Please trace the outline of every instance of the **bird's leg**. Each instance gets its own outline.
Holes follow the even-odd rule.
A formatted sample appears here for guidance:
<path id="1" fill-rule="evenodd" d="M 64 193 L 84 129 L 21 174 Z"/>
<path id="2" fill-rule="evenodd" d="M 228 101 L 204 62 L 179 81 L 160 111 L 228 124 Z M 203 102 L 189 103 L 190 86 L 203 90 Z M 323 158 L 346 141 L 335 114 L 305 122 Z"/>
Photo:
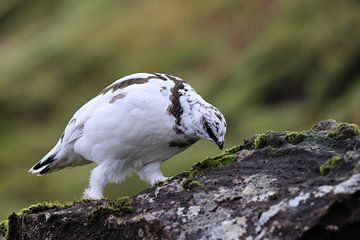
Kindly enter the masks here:
<path id="1" fill-rule="evenodd" d="M 155 162 L 144 165 L 141 169 L 139 169 L 137 170 L 139 175 L 142 180 L 146 181 L 151 185 L 153 185 L 157 183 L 158 182 L 164 181 L 168 178 L 164 176 L 163 175 L 160 168 L 160 166 L 161 162 Z"/>
<path id="2" fill-rule="evenodd" d="M 103 189 L 108 182 L 107 172 L 105 167 L 102 165 L 100 165 L 96 167 L 91 171 L 91 174 L 88 188 L 85 189 L 83 196 L 84 198 L 99 199 L 103 198 Z"/>

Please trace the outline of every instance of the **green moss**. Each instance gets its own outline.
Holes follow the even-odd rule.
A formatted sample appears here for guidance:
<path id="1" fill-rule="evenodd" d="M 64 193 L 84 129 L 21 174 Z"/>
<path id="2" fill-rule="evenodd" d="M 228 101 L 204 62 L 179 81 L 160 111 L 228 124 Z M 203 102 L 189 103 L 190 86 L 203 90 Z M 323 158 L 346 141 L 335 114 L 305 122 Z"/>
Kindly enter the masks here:
<path id="1" fill-rule="evenodd" d="M 94 210 L 92 212 L 88 217 L 88 222 L 91 223 L 99 219 L 101 216 L 106 215 L 113 214 L 118 215 L 122 215 L 130 213 L 133 211 L 133 200 L 128 197 L 121 197 L 113 201 L 110 201 L 104 205 L 98 207 Z"/>
<path id="2" fill-rule="evenodd" d="M 8 220 L 4 220 L 0 222 L 0 236 L 5 237 L 7 240 L 8 238 Z"/>
<path id="3" fill-rule="evenodd" d="M 343 134 L 345 130 L 349 127 L 349 125 L 345 123 L 340 123 L 337 127 L 337 132 L 336 132 L 337 134 L 336 138 L 338 139 L 342 139 L 344 138 L 344 134 Z"/>
<path id="4" fill-rule="evenodd" d="M 225 150 L 223 154 L 214 157 L 208 158 L 204 160 L 193 165 L 190 171 L 184 172 L 181 173 L 173 177 L 173 179 L 177 179 L 190 178 L 193 176 L 199 175 L 203 175 L 204 174 L 209 170 L 229 165 L 236 161 L 237 157 L 237 152 L 241 150 L 241 146 L 235 146 L 233 147 Z"/>
<path id="5" fill-rule="evenodd" d="M 332 138 L 336 138 L 337 134 L 337 132 L 333 131 L 329 131 L 327 135 L 327 137 Z"/>
<path id="6" fill-rule="evenodd" d="M 185 178 L 188 178 L 190 176 L 190 172 L 188 171 L 184 171 L 176 175 L 169 178 L 169 181 L 176 180 L 181 180 Z"/>
<path id="7" fill-rule="evenodd" d="M 212 158 L 208 158 L 200 162 L 199 162 L 192 167 L 189 173 L 189 176 L 201 175 L 205 174 L 208 170 L 229 165 L 236 161 L 236 154 L 227 152 L 225 150 L 225 153 L 221 155 Z"/>
<path id="8" fill-rule="evenodd" d="M 260 149 L 266 147 L 268 144 L 268 138 L 267 134 L 261 134 L 257 135 L 254 141 L 255 150 L 256 149 Z"/>
<path id="9" fill-rule="evenodd" d="M 90 203 L 95 201 L 97 200 L 93 199 L 84 198 L 82 199 L 78 199 L 68 202 L 63 205 L 65 207 L 71 207 L 77 204 Z"/>
<path id="10" fill-rule="evenodd" d="M 192 179 L 186 179 L 183 184 L 183 187 L 186 189 L 191 189 L 199 187 L 203 186 L 202 185 L 199 181 Z"/>
<path id="11" fill-rule="evenodd" d="M 192 176 L 201 175 L 205 174 L 208 170 L 214 169 L 218 167 L 221 167 L 229 165 L 236 161 L 237 157 L 237 152 L 241 150 L 242 146 L 240 144 L 239 146 L 235 146 L 229 149 L 226 149 L 223 154 L 210 158 L 208 158 L 200 162 L 199 162 L 192 166 L 192 168 L 188 171 L 183 172 L 172 177 L 171 176 L 171 180 L 180 180 L 190 178 L 190 180 Z"/>
<path id="12" fill-rule="evenodd" d="M 234 154 L 240 151 L 241 150 L 241 146 L 239 145 L 237 146 L 235 146 L 231 148 L 225 150 L 225 153 Z"/>
<path id="13" fill-rule="evenodd" d="M 294 145 L 301 143 L 305 139 L 306 135 L 303 133 L 299 132 L 286 132 L 285 139 L 285 141 L 291 144 L 295 144 Z"/>
<path id="14" fill-rule="evenodd" d="M 325 164 L 321 165 L 319 168 L 319 172 L 320 170 L 321 175 L 326 175 L 330 172 L 331 168 L 331 167 Z"/>
<path id="15" fill-rule="evenodd" d="M 51 209 L 64 207 L 65 206 L 57 202 L 43 202 L 41 203 L 35 204 L 23 209 L 16 213 L 17 215 L 32 214 L 33 214 L 45 211 Z"/>
<path id="16" fill-rule="evenodd" d="M 360 135 L 360 127 L 357 125 L 352 123 L 352 124 L 349 125 L 354 129 L 356 133 Z"/>
<path id="17" fill-rule="evenodd" d="M 340 123 L 337 128 L 339 132 L 340 132 L 348 128 L 349 128 L 353 129 L 355 133 L 360 134 L 360 130 L 359 126 L 355 125 L 357 124 L 351 123 Z"/>
<path id="18" fill-rule="evenodd" d="M 323 164 L 319 167 L 319 170 L 322 175 L 327 175 L 330 171 L 332 167 L 340 162 L 344 159 L 342 155 L 336 155 L 329 159 Z"/>
<path id="19" fill-rule="evenodd" d="M 329 132 L 327 136 L 331 138 L 336 138 L 337 140 L 341 140 L 346 139 L 355 135 L 360 135 L 360 129 L 358 125 L 351 123 L 342 123 L 338 124 L 336 131 L 333 131 Z"/>
<path id="20" fill-rule="evenodd" d="M 76 200 L 67 202 L 63 204 L 58 202 L 45 202 L 34 204 L 15 213 L 14 214 L 18 215 L 18 216 L 26 214 L 34 214 L 42 212 L 50 209 L 61 208 L 68 208 L 73 206 L 77 204 L 85 203 L 89 203 L 94 201 L 96 200 L 90 199 L 79 199 L 81 200 Z"/>
<path id="21" fill-rule="evenodd" d="M 274 201 L 280 199 L 281 194 L 279 192 L 276 192 L 272 193 L 269 197 L 270 200 Z"/>

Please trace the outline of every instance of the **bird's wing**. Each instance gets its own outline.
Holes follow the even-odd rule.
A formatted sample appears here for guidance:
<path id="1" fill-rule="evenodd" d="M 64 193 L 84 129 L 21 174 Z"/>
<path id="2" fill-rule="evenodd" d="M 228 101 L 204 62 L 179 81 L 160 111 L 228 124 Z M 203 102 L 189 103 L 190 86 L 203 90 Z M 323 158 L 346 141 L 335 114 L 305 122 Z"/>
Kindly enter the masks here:
<path id="1" fill-rule="evenodd" d="M 77 126 L 76 126 L 69 138 L 66 142 L 67 144 L 71 143 L 75 141 L 83 135 L 84 124 L 82 124 Z"/>
<path id="2" fill-rule="evenodd" d="M 102 101 L 101 96 L 96 96 L 98 97 L 94 98 L 84 105 L 76 112 L 67 125 L 64 131 L 62 142 L 66 144 L 68 144 L 73 143 L 83 135 L 84 126 L 86 122 L 90 119 L 93 112 L 99 105 Z"/>

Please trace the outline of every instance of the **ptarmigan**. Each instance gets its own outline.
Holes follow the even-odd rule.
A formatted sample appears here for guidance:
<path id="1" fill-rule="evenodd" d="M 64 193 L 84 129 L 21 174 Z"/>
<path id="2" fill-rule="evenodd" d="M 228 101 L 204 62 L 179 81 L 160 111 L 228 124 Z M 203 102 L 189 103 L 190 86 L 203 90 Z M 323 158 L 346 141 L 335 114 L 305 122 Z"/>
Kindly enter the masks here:
<path id="1" fill-rule="evenodd" d="M 98 165 L 92 170 L 88 187 L 84 193 L 84 197 L 96 199 L 103 197 L 103 188 L 109 182 L 119 183 L 132 171 L 137 172 L 141 178 L 152 185 L 166 179 L 160 169 L 160 164 L 172 156 L 184 150 L 201 138 L 215 142 L 222 150 L 226 131 L 226 122 L 222 113 L 216 108 L 204 100 L 190 85 L 180 78 L 166 74 L 154 73 L 137 73 L 121 78 L 103 90 L 96 96 L 79 109 L 70 120 L 57 144 L 35 165 L 28 172 L 41 175 L 67 167 L 77 166 L 94 162 Z"/>

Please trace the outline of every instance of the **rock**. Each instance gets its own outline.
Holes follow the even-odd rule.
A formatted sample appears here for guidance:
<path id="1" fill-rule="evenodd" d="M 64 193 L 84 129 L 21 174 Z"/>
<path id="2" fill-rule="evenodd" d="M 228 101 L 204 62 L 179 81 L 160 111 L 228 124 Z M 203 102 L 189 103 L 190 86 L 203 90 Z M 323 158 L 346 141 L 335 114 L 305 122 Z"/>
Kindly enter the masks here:
<path id="1" fill-rule="evenodd" d="M 131 198 L 121 198 L 114 200 L 84 201 L 66 205 L 46 204 L 31 207 L 18 214 L 13 213 L 9 218 L 9 230 L 8 234 L 10 239 L 244 239 L 248 240 L 267 239 L 359 239 L 360 233 L 360 132 L 355 124 L 339 123 L 333 120 L 326 120 L 315 125 L 310 131 L 298 132 L 270 132 L 256 135 L 246 140 L 243 145 L 228 150 L 222 155 L 199 162 L 190 170 L 172 178 Z"/>

